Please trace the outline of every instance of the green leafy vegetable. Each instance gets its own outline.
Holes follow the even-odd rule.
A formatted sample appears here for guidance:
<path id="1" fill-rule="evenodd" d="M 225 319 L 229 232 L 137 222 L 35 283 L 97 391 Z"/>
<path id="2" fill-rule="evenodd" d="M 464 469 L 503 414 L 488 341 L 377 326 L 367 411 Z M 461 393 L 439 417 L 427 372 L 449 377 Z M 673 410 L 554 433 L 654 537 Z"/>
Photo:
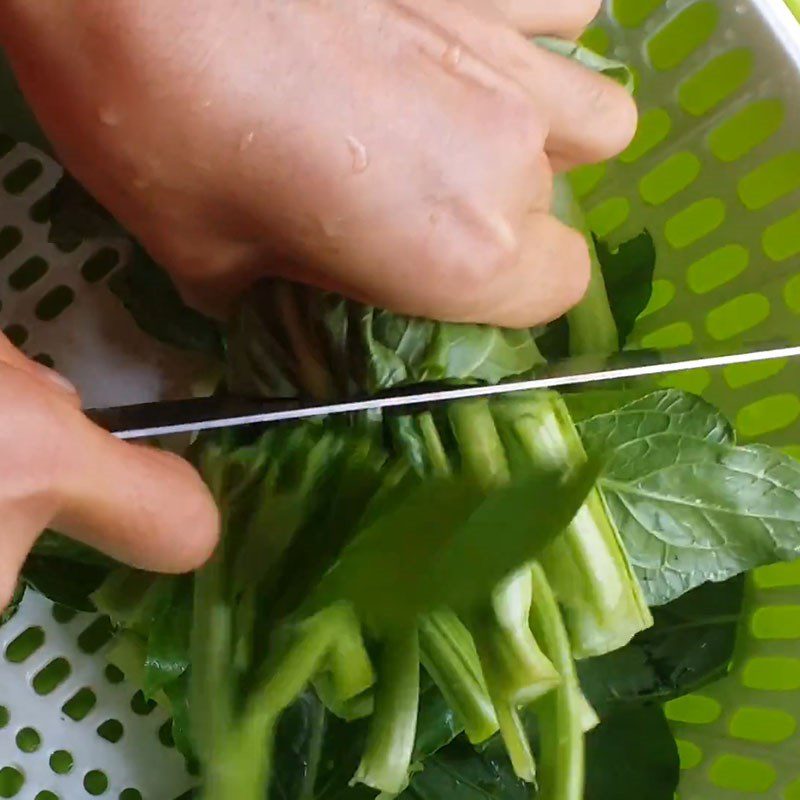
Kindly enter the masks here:
<path id="1" fill-rule="evenodd" d="M 580 431 L 589 455 L 605 461 L 600 484 L 650 605 L 661 605 L 708 581 L 720 582 L 760 565 L 800 557 L 800 464 L 778 451 L 758 445 L 735 447 L 729 423 L 704 401 L 671 391 L 656 393 L 613 412 L 583 421 Z"/>
<path id="2" fill-rule="evenodd" d="M 721 584 L 706 584 L 654 611 L 655 623 L 652 628 L 642 633 L 627 647 L 601 657 L 580 662 L 579 671 L 582 686 L 595 707 L 604 717 L 621 709 L 629 709 L 645 703 L 662 703 L 694 691 L 726 674 L 733 657 L 737 633 L 740 625 L 744 592 L 744 577 L 740 576 Z"/>
<path id="3" fill-rule="evenodd" d="M 221 330 L 215 322 L 184 303 L 168 274 L 152 260 L 140 246 L 135 245 L 127 263 L 113 274 L 109 282 L 109 286 L 143 331 L 166 344 L 186 350 L 195 351 L 220 359 L 223 354 Z"/>

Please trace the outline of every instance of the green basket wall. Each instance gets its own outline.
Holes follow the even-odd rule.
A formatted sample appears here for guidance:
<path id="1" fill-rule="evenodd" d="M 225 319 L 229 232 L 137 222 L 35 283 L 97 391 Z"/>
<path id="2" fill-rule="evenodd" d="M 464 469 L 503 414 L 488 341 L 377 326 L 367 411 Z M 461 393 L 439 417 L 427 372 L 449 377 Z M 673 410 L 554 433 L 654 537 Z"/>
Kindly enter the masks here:
<path id="1" fill-rule="evenodd" d="M 617 162 L 580 171 L 574 182 L 598 234 L 619 242 L 647 227 L 656 239 L 660 259 L 654 297 L 636 332 L 640 344 L 662 348 L 691 344 L 701 351 L 772 339 L 800 341 L 800 44 L 800 30 L 780 0 L 611 0 L 586 40 L 599 51 L 617 55 L 636 67 L 642 120 L 635 143 Z M 134 686 L 102 661 L 107 629 L 92 617 L 69 615 L 33 596 L 0 632 L 0 797 L 45 800 L 91 797 L 172 800 L 192 783 L 170 742 L 163 711 L 146 706 Z M 126 256 L 125 242 L 86 243 L 68 253 L 48 245 L 44 198 L 59 176 L 59 167 L 32 147 L 0 136 L 0 327 L 31 355 L 55 364 L 77 382 L 90 405 L 180 395 L 198 367 L 142 337 L 104 288 L 107 278 Z M 682 757 L 681 800 L 731 800 L 735 798 L 800 799 L 800 563 L 760 570 L 751 582 L 747 617 L 731 675 L 703 692 L 669 705 Z M 800 456 L 800 365 L 783 362 L 677 375 L 670 383 L 707 395 L 735 420 L 742 437 L 767 441 Z M 0 125 L 19 139 L 43 145 L 6 73 L 0 66 Z"/>

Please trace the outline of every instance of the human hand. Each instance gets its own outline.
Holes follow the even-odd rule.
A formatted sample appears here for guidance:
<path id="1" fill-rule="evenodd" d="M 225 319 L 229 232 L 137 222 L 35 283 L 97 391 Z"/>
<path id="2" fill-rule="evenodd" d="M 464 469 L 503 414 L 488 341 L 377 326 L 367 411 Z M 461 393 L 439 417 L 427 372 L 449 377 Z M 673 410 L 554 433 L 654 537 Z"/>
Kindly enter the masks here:
<path id="1" fill-rule="evenodd" d="M 595 14 L 600 0 L 307 0 L 303 3 L 202 0 L 83 0 L 79 5 L 53 0 L 4 0 L 11 24 L 5 26 L 4 43 L 23 88 L 65 164 L 187 289 L 190 297 L 216 301 L 235 294 L 259 275 L 274 274 L 328 288 L 395 311 L 449 320 L 527 326 L 557 317 L 580 299 L 590 278 L 586 241 L 549 215 L 553 172 L 612 157 L 628 143 L 635 129 L 636 106 L 616 84 L 529 43 L 528 34 L 576 35 Z"/>
<path id="2" fill-rule="evenodd" d="M 24 560 L 42 531 L 49 526 L 132 566 L 156 571 L 183 572 L 201 565 L 210 554 L 216 541 L 218 524 L 216 505 L 199 477 L 186 462 L 169 453 L 123 443 L 91 424 L 80 411 L 80 401 L 74 389 L 55 373 L 26 358 L 0 335 L 0 495 L 0 612 L 11 598 Z"/>

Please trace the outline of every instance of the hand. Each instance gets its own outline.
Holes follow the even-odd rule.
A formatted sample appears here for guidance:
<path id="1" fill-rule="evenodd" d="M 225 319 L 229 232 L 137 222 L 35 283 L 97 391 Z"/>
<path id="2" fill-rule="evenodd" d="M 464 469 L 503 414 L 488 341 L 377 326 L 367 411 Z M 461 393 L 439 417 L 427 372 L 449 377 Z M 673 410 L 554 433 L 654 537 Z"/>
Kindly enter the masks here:
<path id="1" fill-rule="evenodd" d="M 216 506 L 199 477 L 184 460 L 170 454 L 121 442 L 90 423 L 80 411 L 80 401 L 74 389 L 57 374 L 27 359 L 0 335 L 0 515 L 0 612 L 11 598 L 24 560 L 41 532 L 48 526 L 139 568 L 167 572 L 183 572 L 199 566 L 210 554 L 216 541 L 218 524 Z"/>
<path id="2" fill-rule="evenodd" d="M 276 274 L 332 289 L 393 310 L 451 320 L 526 326 L 555 318 L 580 299 L 587 285 L 590 265 L 584 240 L 549 216 L 553 172 L 608 158 L 627 146 L 637 124 L 634 103 L 617 85 L 528 42 L 531 34 L 575 35 L 592 19 L 600 0 L 237 0 L 84 0 L 79 4 L 53 0 L 5 0 L 4 44 L 24 90 L 65 164 L 198 299 L 232 296 L 259 275 Z"/>

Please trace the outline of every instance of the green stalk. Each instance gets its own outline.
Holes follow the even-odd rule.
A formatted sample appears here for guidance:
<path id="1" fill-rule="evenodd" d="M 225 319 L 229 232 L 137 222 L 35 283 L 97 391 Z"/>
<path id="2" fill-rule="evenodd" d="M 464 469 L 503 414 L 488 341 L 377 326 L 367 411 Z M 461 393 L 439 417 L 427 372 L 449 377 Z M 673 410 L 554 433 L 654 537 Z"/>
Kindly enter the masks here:
<path id="1" fill-rule="evenodd" d="M 236 675 L 234 667 L 234 610 L 226 598 L 224 575 L 225 536 L 228 520 L 227 506 L 224 500 L 225 464 L 224 455 L 215 448 L 208 448 L 203 455 L 201 471 L 220 508 L 222 520 L 222 533 L 220 543 L 211 558 L 203 568 L 196 573 L 194 580 L 193 620 L 191 636 L 191 681 L 190 688 L 193 740 L 200 762 L 208 768 L 226 741 L 232 724 Z"/>
<path id="2" fill-rule="evenodd" d="M 498 723 L 484 679 L 475 645 L 469 632 L 462 622 L 452 611 L 445 610 L 423 615 L 419 626 L 421 661 L 426 670 L 436 684 L 460 723 L 464 726 L 466 735 L 473 744 L 483 743 L 498 731 Z"/>
<path id="3" fill-rule="evenodd" d="M 371 718 L 364 752 L 353 782 L 358 782 L 392 796 L 400 794 L 408 784 L 416 732 L 419 703 L 420 667 L 419 637 L 416 627 L 390 635 L 385 641 L 382 652 L 375 699 L 375 710 Z"/>
<path id="4" fill-rule="evenodd" d="M 584 759 L 584 732 L 597 724 L 598 718 L 585 698 L 580 687 L 568 637 L 556 598 L 551 589 L 543 568 L 535 563 L 531 569 L 533 585 L 533 599 L 530 618 L 531 626 L 547 655 L 553 662 L 561 677 L 561 685 L 553 692 L 542 698 L 537 707 L 541 733 L 541 760 L 540 783 L 541 794 L 549 800 L 582 800 L 584 793 L 585 772 Z"/>
<path id="5" fill-rule="evenodd" d="M 559 681 L 558 674 L 541 650 L 530 630 L 528 618 L 530 612 L 531 592 L 530 571 L 526 568 L 506 580 L 496 590 L 489 609 L 469 622 L 491 699 L 496 712 L 502 738 L 518 777 L 529 782 L 535 781 L 536 767 L 528 738 L 518 714 L 517 708 L 536 699 L 552 689 Z M 497 429 L 492 411 L 487 401 L 468 401 L 453 404 L 449 410 L 450 419 L 458 444 L 464 471 L 485 491 L 507 484 L 512 478 L 504 446 Z"/>
<path id="6" fill-rule="evenodd" d="M 599 260 L 594 240 L 582 210 L 575 198 L 567 176 L 555 176 L 552 212 L 560 221 L 582 233 L 586 239 L 591 259 L 591 274 L 588 289 L 580 303 L 567 313 L 569 329 L 570 354 L 574 356 L 583 355 L 609 355 L 619 350 L 619 333 L 610 306 L 601 264 Z"/>
<path id="7" fill-rule="evenodd" d="M 344 627 L 340 607 L 333 606 L 322 611 L 299 626 L 292 641 L 282 653 L 266 678 L 252 693 L 240 717 L 230 728 L 224 739 L 219 740 L 211 758 L 207 758 L 203 795 L 204 800 L 263 800 L 265 789 L 270 784 L 273 740 L 275 729 L 281 715 L 299 696 L 320 668 L 332 644 L 341 633 Z"/>
<path id="8" fill-rule="evenodd" d="M 574 654 L 579 659 L 611 652 L 625 645 L 639 632 L 651 626 L 653 619 L 618 532 L 611 518 L 600 490 L 596 488 L 567 529 L 542 555 L 541 562 L 551 586 L 563 608 Z M 495 406 L 496 417 L 503 434 L 526 453 L 531 463 L 545 468 L 562 470 L 567 474 L 586 463 L 587 458 L 579 435 L 563 401 L 556 394 L 543 393 L 501 401 Z"/>
<path id="9" fill-rule="evenodd" d="M 498 722 L 485 683 L 476 649 L 470 633 L 456 614 L 449 610 L 440 610 L 420 617 L 419 627 L 421 662 L 440 690 L 473 744 L 484 742 L 498 731 Z M 434 419 L 429 411 L 416 418 L 424 441 L 429 468 L 434 475 L 447 476 L 453 472 Z"/>

